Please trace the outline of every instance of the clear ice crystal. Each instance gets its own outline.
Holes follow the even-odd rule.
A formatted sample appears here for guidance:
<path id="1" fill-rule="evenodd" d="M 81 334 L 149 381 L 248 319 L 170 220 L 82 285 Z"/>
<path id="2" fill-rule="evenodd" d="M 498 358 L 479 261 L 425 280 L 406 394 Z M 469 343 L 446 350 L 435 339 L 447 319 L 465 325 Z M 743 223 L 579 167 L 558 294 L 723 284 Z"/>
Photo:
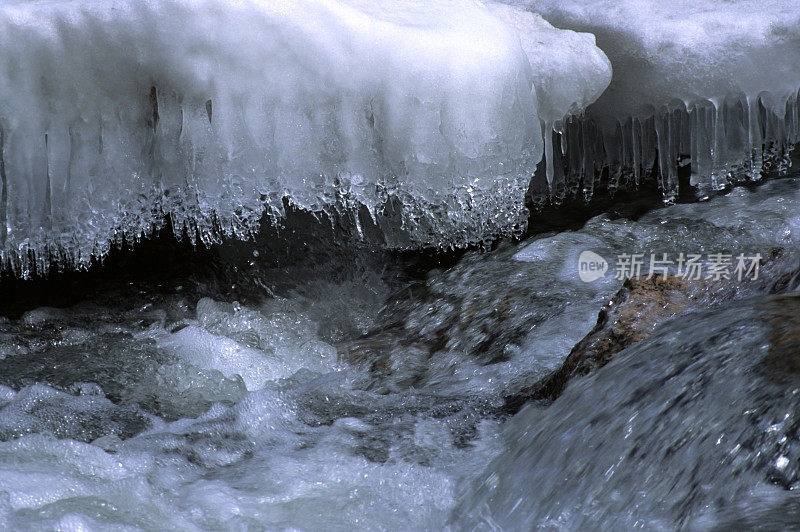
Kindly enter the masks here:
<path id="1" fill-rule="evenodd" d="M 666 204 L 675 201 L 680 190 L 678 169 L 690 164 L 691 173 L 688 184 L 699 197 L 724 189 L 733 184 L 760 180 L 765 173 L 784 174 L 791 166 L 790 153 L 800 139 L 798 92 L 781 99 L 765 93 L 754 99 L 743 96 L 694 103 L 688 107 L 682 104 L 664 109 L 648 117 L 629 117 L 603 122 L 588 116 L 573 116 L 553 127 L 544 137 L 549 187 L 535 199 L 541 202 L 552 199 L 558 202 L 569 196 L 581 195 L 590 198 L 599 183 L 611 192 L 637 187 L 647 179 L 656 179 Z"/>

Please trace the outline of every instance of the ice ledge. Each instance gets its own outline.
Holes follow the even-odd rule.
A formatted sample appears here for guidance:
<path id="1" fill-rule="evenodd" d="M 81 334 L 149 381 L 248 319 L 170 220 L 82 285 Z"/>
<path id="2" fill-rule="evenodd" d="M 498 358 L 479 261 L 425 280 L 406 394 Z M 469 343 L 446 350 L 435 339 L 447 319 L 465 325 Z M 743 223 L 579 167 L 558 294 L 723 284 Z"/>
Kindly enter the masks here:
<path id="1" fill-rule="evenodd" d="M 175 227 L 211 240 L 221 234 L 248 235 L 265 213 L 280 217 L 285 200 L 310 211 L 363 208 L 375 218 L 388 203 L 401 204 L 400 224 L 413 245 L 460 245 L 520 230 L 525 224 L 524 194 L 543 149 L 541 122 L 581 108 L 600 93 L 608 81 L 608 63 L 589 37 L 554 29 L 539 17 L 504 7 L 490 8 L 472 0 L 284 0 L 225 2 L 218 0 L 158 0 L 143 2 L 84 0 L 59 0 L 51 2 L 13 2 L 0 5 L 0 129 L 3 161 L 0 206 L 0 259 L 23 277 L 52 264 L 86 265 L 92 256 L 103 255 L 122 234 L 133 240 L 170 216 Z"/>
<path id="2" fill-rule="evenodd" d="M 795 0 L 743 0 L 720 2 L 713 0 L 506 0 L 506 4 L 539 13 L 556 27 L 595 34 L 598 46 L 609 56 L 615 73 L 607 91 L 588 108 L 585 120 L 555 127 L 556 164 L 554 186 L 556 194 L 582 188 L 587 195 L 591 194 L 595 178 L 606 173 L 610 187 L 636 185 L 655 166 L 667 202 L 678 194 L 677 169 L 679 163 L 692 165 L 692 185 L 699 187 L 701 194 L 741 179 L 760 179 L 765 162 L 779 170 L 787 165 L 787 152 L 800 138 L 797 101 L 800 82 L 800 11 Z"/>

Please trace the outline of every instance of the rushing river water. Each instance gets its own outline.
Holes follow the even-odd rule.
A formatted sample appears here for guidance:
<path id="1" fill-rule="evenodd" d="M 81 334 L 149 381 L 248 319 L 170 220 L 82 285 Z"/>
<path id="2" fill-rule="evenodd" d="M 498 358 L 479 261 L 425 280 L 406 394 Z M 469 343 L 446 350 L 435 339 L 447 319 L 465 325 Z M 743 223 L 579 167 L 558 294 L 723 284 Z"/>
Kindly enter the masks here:
<path id="1" fill-rule="evenodd" d="M 299 529 L 308 530 L 484 528 L 720 528 L 760 524 L 772 528 L 798 523 L 800 503 L 793 490 L 800 478 L 800 321 L 800 300 L 791 296 L 800 259 L 800 178 L 788 178 L 750 189 L 738 188 L 711 200 L 656 209 L 634 220 L 601 214 L 577 230 L 544 233 L 485 252 L 470 252 L 437 269 L 356 249 L 310 252 L 308 258 L 271 266 L 255 245 L 236 275 L 253 283 L 239 302 L 207 275 L 187 274 L 158 282 L 105 280 L 69 306 L 29 308 L 0 319 L 0 527 L 7 529 Z M 573 379 L 560 397 L 511 408 L 510 403 L 557 370 L 574 346 L 594 327 L 600 310 L 624 285 L 613 270 L 622 255 L 642 254 L 644 275 L 651 256 L 702 255 L 705 269 L 715 253 L 763 257 L 757 277 L 751 269 L 740 279 L 697 282 L 681 315 L 658 326 L 650 337 L 621 352 L 607 365 L 585 377 Z M 607 262 L 608 274 L 590 282 L 580 279 L 579 256 L 588 249 Z"/>

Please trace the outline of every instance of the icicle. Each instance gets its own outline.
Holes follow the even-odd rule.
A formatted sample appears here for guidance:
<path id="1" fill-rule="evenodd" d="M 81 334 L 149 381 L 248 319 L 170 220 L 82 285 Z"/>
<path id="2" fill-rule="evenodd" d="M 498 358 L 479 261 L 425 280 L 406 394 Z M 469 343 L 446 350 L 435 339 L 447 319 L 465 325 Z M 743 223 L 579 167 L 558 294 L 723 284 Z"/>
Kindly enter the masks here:
<path id="1" fill-rule="evenodd" d="M 674 202 L 678 194 L 678 177 L 677 172 L 678 156 L 678 152 L 680 144 L 680 116 L 676 116 L 677 110 L 668 113 L 667 118 L 668 160 L 668 165 L 667 186 L 665 198 L 670 203 Z"/>
<path id="2" fill-rule="evenodd" d="M 6 174 L 4 149 L 5 141 L 5 135 L 3 129 L 0 127 L 0 245 L 4 246 L 7 238 L 8 225 L 7 220 L 8 188 L 8 183 Z"/>
<path id="3" fill-rule="evenodd" d="M 748 152 L 747 157 L 749 165 L 748 177 L 752 180 L 760 180 L 763 162 L 762 155 L 762 148 L 763 142 L 761 134 L 761 126 L 759 120 L 759 106 L 758 99 L 748 96 L 746 100 L 748 131 Z"/>
<path id="4" fill-rule="evenodd" d="M 545 143 L 545 151 L 544 155 L 546 166 L 546 179 L 551 191 L 553 186 L 554 168 L 553 138 L 554 126 L 552 121 L 547 123 L 543 123 L 543 135 Z"/>
<path id="5" fill-rule="evenodd" d="M 594 163 L 596 156 L 592 135 L 593 130 L 591 122 L 587 122 L 582 129 L 582 135 L 581 139 L 582 143 L 581 177 L 583 182 L 583 191 L 584 199 L 588 200 L 592 197 L 594 190 L 595 170 Z"/>
<path id="6" fill-rule="evenodd" d="M 620 128 L 621 142 L 620 172 L 621 178 L 625 181 L 624 185 L 629 185 L 632 166 L 633 168 L 632 139 L 631 127 L 632 121 L 629 119 L 624 122 L 619 124 Z"/>
<path id="7" fill-rule="evenodd" d="M 549 133 L 552 135 L 558 135 L 558 142 L 552 143 L 553 151 L 553 168 L 554 172 L 552 186 L 553 194 L 557 197 L 563 199 L 565 192 L 565 174 L 563 166 L 563 146 L 565 146 L 565 134 L 563 130 L 563 124 L 558 122 L 554 125 L 554 129 Z"/>
<path id="8" fill-rule="evenodd" d="M 581 179 L 580 170 L 582 147 L 580 140 L 581 136 L 582 121 L 575 120 L 569 130 L 569 139 L 568 137 L 569 149 L 568 153 L 569 159 L 569 170 L 572 178 L 567 183 L 569 188 L 577 191 Z"/>
<path id="9" fill-rule="evenodd" d="M 641 140 L 641 125 L 638 119 L 634 118 L 632 121 L 631 136 L 632 144 L 633 164 L 635 184 L 638 186 L 640 184 L 641 176 L 642 157 L 641 155 L 642 151 Z"/>
<path id="10" fill-rule="evenodd" d="M 670 170 L 669 166 L 669 152 L 668 125 L 664 124 L 669 118 L 662 115 L 656 117 L 655 122 L 656 137 L 657 143 L 659 174 L 659 185 L 661 189 L 665 203 L 671 203 L 675 200 L 671 195 L 671 187 L 669 181 Z"/>
<path id="11" fill-rule="evenodd" d="M 589 124 L 588 120 L 581 129 L 581 150 L 580 173 L 582 178 L 585 179 L 593 164 L 593 160 L 591 146 L 592 145 L 590 137 Z"/>
<path id="12" fill-rule="evenodd" d="M 618 123 L 621 137 L 621 164 L 627 168 L 632 168 L 633 164 L 632 151 L 632 135 L 631 128 L 632 120 L 629 119 L 621 123 Z"/>
<path id="13" fill-rule="evenodd" d="M 747 133 L 745 125 L 745 112 L 741 100 L 737 99 L 727 103 L 725 127 L 727 134 L 727 152 L 729 155 L 729 170 L 731 177 L 734 181 L 740 181 L 746 178 L 747 143 L 746 139 Z"/>
<path id="14" fill-rule="evenodd" d="M 641 122 L 641 158 L 642 176 L 646 178 L 651 171 L 652 167 L 652 155 L 654 151 L 652 147 L 652 140 L 653 128 L 652 119 L 648 118 Z"/>
<path id="15" fill-rule="evenodd" d="M 725 145 L 724 112 L 724 107 L 718 99 L 710 100 L 713 107 L 713 139 L 711 157 L 712 155 L 711 185 L 714 190 L 719 190 L 725 187 L 727 183 L 727 177 Z"/>
<path id="16" fill-rule="evenodd" d="M 690 111 L 689 115 L 690 119 L 690 142 L 689 153 L 692 173 L 690 179 L 690 185 L 696 187 L 700 181 L 701 175 L 698 171 L 699 151 L 699 126 L 700 128 L 699 115 L 700 110 L 696 104 Z"/>
<path id="17" fill-rule="evenodd" d="M 689 108 L 685 101 L 682 105 L 676 112 L 680 123 L 680 130 L 678 134 L 679 142 L 678 152 L 680 156 L 690 156 L 692 140 L 692 117 L 688 110 Z"/>
<path id="18" fill-rule="evenodd" d="M 713 181 L 712 177 L 713 163 L 714 116 L 712 108 L 704 105 L 700 109 L 699 118 L 700 122 L 699 135 L 699 157 L 697 169 L 697 173 L 701 176 L 701 188 L 705 194 L 713 190 Z"/>
<path id="19" fill-rule="evenodd" d="M 785 172 L 790 162 L 787 154 L 800 138 L 800 91 L 776 99 L 767 95 L 757 98 L 743 95 L 709 99 L 703 102 L 676 102 L 670 110 L 666 108 L 646 118 L 632 117 L 622 120 L 608 120 L 598 124 L 590 118 L 571 117 L 561 124 L 558 133 L 555 125 L 543 125 L 546 132 L 559 134 L 559 138 L 545 138 L 548 183 L 551 194 L 563 197 L 561 193 L 581 193 L 588 199 L 598 186 L 597 179 L 604 179 L 609 193 L 627 184 L 638 184 L 651 177 L 657 178 L 666 202 L 674 201 L 679 194 L 679 169 L 690 163 L 691 176 L 689 182 L 701 196 L 745 179 L 758 179 L 765 170 Z M 565 189 L 554 185 L 559 179 L 559 170 L 564 170 Z"/>

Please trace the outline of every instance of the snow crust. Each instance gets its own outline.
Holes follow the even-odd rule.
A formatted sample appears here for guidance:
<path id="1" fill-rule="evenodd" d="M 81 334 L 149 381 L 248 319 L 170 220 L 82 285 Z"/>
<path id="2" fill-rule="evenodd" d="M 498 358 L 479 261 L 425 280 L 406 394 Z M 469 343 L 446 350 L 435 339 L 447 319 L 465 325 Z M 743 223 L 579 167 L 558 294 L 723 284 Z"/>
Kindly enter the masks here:
<path id="1" fill-rule="evenodd" d="M 755 99 L 763 90 L 784 101 L 800 89 L 800 71 L 796 67 L 800 58 L 800 11 L 796 2 L 789 0 L 738 0 L 725 2 L 688 0 L 664 2 L 652 0 L 532 0 L 524 2 L 528 8 L 539 13 L 556 26 L 594 33 L 600 47 L 609 57 L 614 67 L 614 75 L 610 88 L 591 110 L 594 116 L 647 118 L 658 108 L 680 102 L 687 107 L 730 97 Z"/>
<path id="2" fill-rule="evenodd" d="M 185 227 L 207 240 L 223 234 L 248 235 L 265 211 L 279 218 L 286 200 L 308 210 L 348 211 L 364 205 L 374 219 L 393 197 L 402 205 L 400 223 L 414 245 L 458 245 L 520 230 L 525 222 L 524 193 L 543 151 L 536 97 L 549 117 L 578 109 L 598 95 L 606 81 L 590 72 L 573 73 L 568 58 L 577 51 L 604 63 L 590 37 L 555 30 L 540 18 L 502 6 L 490 9 L 477 1 L 366 0 L 247 0 L 233 3 L 216 0 L 153 0 L 145 2 L 62 0 L 51 2 L 5 2 L 0 8 L 0 131 L 2 135 L 0 234 L 4 260 L 24 276 L 50 262 L 85 264 L 92 255 L 103 255 L 121 234 L 134 239 L 170 214 L 179 232 Z M 562 94 L 555 85 L 570 87 Z"/>

